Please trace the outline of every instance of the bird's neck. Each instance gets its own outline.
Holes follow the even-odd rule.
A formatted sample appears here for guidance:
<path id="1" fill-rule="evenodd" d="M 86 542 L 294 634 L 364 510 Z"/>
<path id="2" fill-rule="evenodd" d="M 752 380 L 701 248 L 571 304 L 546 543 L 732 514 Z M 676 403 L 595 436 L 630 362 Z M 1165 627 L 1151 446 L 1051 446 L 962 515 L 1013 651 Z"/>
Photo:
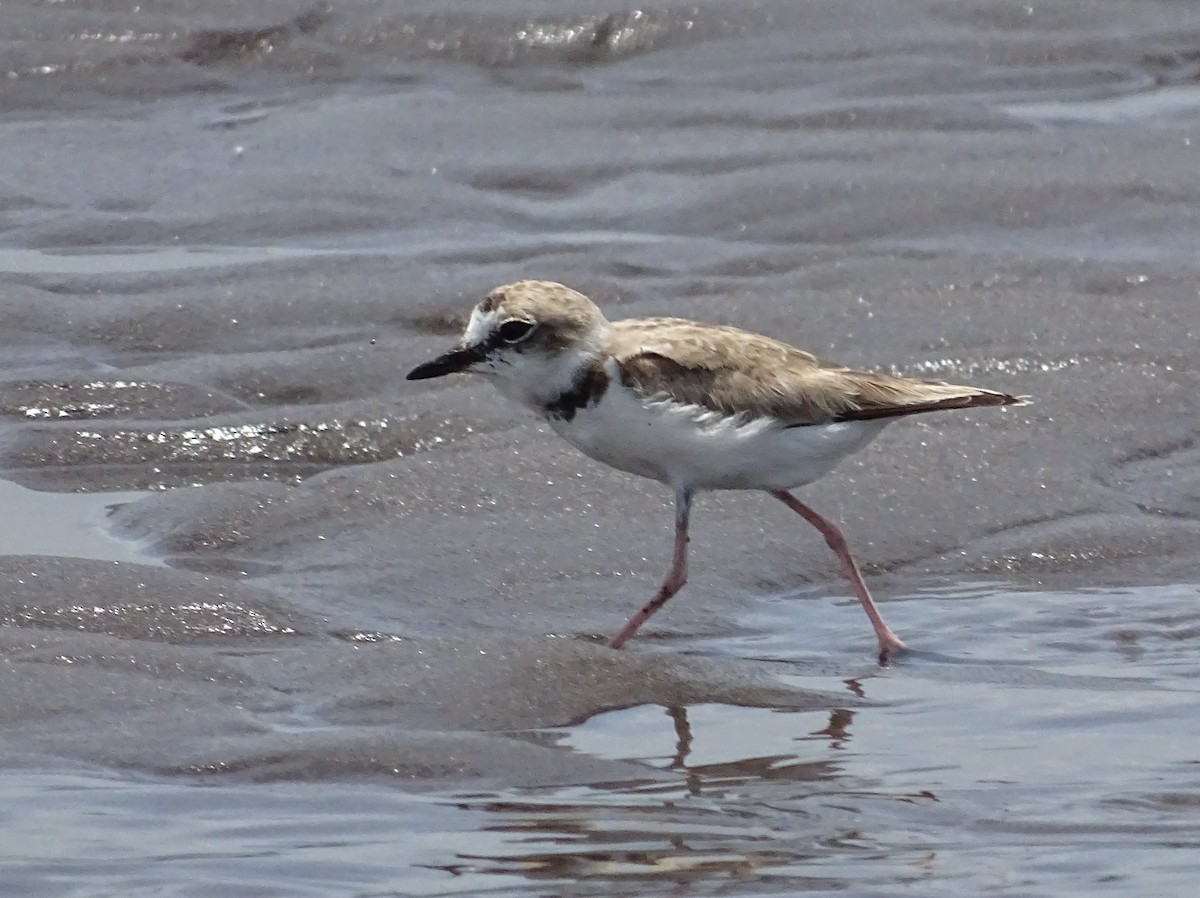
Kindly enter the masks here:
<path id="1" fill-rule="evenodd" d="M 551 422 L 571 422 L 579 410 L 593 406 L 598 403 L 608 389 L 610 378 L 604 364 L 604 357 L 596 354 L 587 365 L 579 368 L 570 384 L 551 399 L 541 404 L 538 411 Z"/>
<path id="2" fill-rule="evenodd" d="M 598 387 L 597 378 L 603 377 L 607 386 L 607 377 L 603 370 L 604 331 L 600 328 L 578 343 L 553 354 L 527 357 L 526 364 L 510 372 L 504 383 L 497 384 L 509 397 L 552 417 L 556 415 L 555 408 L 570 406 L 578 401 L 580 392 L 591 395 Z"/>

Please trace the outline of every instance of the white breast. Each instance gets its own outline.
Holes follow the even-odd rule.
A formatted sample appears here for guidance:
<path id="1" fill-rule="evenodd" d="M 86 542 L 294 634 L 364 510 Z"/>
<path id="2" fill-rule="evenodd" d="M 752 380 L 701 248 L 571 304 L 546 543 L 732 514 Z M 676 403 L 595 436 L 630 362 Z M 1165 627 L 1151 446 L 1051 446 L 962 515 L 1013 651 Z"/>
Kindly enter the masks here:
<path id="1" fill-rule="evenodd" d="M 554 431 L 591 457 L 615 468 L 677 486 L 690 486 L 697 489 L 789 489 L 810 483 L 832 470 L 842 459 L 864 447 L 888 424 L 888 420 L 858 421 L 786 428 L 775 418 L 727 417 L 700 407 L 659 399 L 647 401 L 614 379 L 597 405 L 579 409 L 570 420 L 550 420 Z"/>

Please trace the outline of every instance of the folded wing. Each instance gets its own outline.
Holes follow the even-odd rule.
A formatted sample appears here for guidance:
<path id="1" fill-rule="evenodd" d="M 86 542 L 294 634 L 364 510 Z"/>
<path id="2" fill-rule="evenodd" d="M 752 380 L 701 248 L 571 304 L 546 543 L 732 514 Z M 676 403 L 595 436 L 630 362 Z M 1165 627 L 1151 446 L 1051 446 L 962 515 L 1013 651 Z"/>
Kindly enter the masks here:
<path id="1" fill-rule="evenodd" d="M 731 416 L 772 416 L 791 427 L 846 421 L 891 418 L 932 411 L 1024 403 L 1025 398 L 985 389 L 862 371 L 824 361 L 787 344 L 735 328 L 662 318 L 614 322 L 613 347 L 623 384 L 650 398 L 660 398 L 700 407 Z"/>

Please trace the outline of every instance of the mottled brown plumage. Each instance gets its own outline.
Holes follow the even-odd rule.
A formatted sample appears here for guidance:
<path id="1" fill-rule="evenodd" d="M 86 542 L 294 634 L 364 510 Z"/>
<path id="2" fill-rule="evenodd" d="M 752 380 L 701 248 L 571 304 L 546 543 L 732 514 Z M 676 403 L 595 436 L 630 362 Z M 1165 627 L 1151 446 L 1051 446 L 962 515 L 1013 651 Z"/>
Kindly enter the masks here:
<path id="1" fill-rule="evenodd" d="M 705 324 L 676 318 L 650 318 L 613 322 L 606 348 L 617 359 L 623 385 L 647 395 L 695 405 L 728 415 L 771 416 L 790 426 L 894 417 L 935 410 L 1018 403 L 1019 398 L 991 390 L 856 370 L 823 360 L 782 342 L 733 327 Z"/>

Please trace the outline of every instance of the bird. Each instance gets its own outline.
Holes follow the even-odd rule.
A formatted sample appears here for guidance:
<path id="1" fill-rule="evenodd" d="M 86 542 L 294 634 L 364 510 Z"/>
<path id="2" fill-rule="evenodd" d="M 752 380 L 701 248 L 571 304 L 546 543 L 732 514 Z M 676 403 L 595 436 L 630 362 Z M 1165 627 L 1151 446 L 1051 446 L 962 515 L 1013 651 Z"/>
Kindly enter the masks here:
<path id="1" fill-rule="evenodd" d="M 776 339 L 730 326 L 665 316 L 609 321 L 595 303 L 582 293 L 554 281 L 523 280 L 494 288 L 473 308 L 459 344 L 406 374 L 409 381 L 465 373 L 482 376 L 508 398 L 536 412 L 560 436 L 588 456 L 615 469 L 664 483 L 673 493 L 675 534 L 671 566 L 657 591 L 607 642 L 619 650 L 687 581 L 690 513 L 696 493 L 707 490 L 760 490 L 769 493 L 817 529 L 836 556 L 874 630 L 881 664 L 906 648 L 880 614 L 840 528 L 791 493 L 827 474 L 845 458 L 867 446 L 889 423 L 915 414 L 990 406 L 1024 405 L 1030 398 L 988 389 L 861 370 L 828 361 Z"/>

